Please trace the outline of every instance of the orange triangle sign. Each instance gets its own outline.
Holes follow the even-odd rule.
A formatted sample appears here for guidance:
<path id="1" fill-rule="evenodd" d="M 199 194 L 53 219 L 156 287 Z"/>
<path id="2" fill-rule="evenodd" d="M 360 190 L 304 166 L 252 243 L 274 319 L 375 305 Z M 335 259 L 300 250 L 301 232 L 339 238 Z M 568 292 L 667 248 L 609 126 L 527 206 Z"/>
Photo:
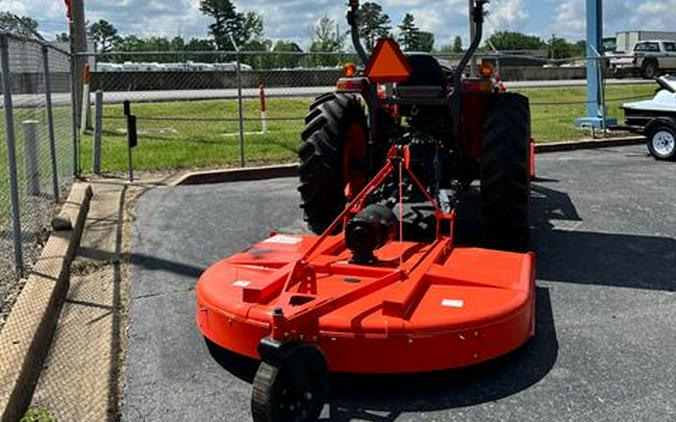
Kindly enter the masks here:
<path id="1" fill-rule="evenodd" d="M 411 72 L 411 68 L 406 58 L 401 51 L 398 44 L 392 38 L 381 38 L 377 44 L 365 71 L 365 75 L 372 81 L 377 83 L 396 82 L 405 82 L 410 76 Z"/>

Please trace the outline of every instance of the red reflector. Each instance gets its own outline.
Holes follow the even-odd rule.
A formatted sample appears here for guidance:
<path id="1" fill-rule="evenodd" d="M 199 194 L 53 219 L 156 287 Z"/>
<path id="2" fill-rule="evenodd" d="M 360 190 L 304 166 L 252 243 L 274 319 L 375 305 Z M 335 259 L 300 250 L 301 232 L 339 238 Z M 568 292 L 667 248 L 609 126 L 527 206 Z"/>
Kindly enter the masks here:
<path id="1" fill-rule="evenodd" d="M 388 38 L 383 38 L 378 41 L 364 74 L 374 82 L 382 83 L 389 82 L 405 82 L 410 76 L 411 72 L 411 68 L 406 58 L 401 51 L 398 44 L 392 39 Z"/>
<path id="2" fill-rule="evenodd" d="M 364 86 L 363 82 L 365 81 L 361 78 L 354 78 L 356 79 L 348 78 L 340 78 L 337 83 L 337 89 L 340 91 L 361 91 Z"/>

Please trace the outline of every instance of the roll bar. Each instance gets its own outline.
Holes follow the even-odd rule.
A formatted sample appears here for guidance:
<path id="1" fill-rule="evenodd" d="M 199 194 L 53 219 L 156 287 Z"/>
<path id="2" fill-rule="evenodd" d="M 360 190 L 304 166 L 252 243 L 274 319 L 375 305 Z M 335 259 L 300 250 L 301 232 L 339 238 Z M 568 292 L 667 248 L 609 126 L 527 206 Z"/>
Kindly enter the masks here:
<path id="1" fill-rule="evenodd" d="M 364 48 L 361 42 L 359 35 L 359 24 L 358 20 L 359 0 L 349 0 L 349 9 L 347 13 L 347 18 L 350 29 L 352 42 L 357 53 L 364 66 L 368 65 L 369 57 Z"/>
<path id="2" fill-rule="evenodd" d="M 469 62 L 476 52 L 481 42 L 483 34 L 484 11 L 483 7 L 490 0 L 469 0 L 474 2 L 474 6 L 472 12 L 472 21 L 475 26 L 475 36 L 466 52 L 462 58 L 454 74 L 454 86 L 455 92 L 459 92 L 461 85 L 462 75 Z"/>
<path id="3" fill-rule="evenodd" d="M 470 46 L 462 58 L 454 75 L 454 87 L 456 92 L 459 92 L 463 71 L 476 52 L 481 42 L 483 34 L 484 11 L 483 7 L 490 0 L 470 0 L 473 4 L 472 21 L 476 28 L 475 36 Z M 350 27 L 351 37 L 355 50 L 363 64 L 366 66 L 369 60 L 369 56 L 362 45 L 359 34 L 358 12 L 360 7 L 359 0 L 349 0 L 349 8 L 347 14 L 347 20 Z"/>

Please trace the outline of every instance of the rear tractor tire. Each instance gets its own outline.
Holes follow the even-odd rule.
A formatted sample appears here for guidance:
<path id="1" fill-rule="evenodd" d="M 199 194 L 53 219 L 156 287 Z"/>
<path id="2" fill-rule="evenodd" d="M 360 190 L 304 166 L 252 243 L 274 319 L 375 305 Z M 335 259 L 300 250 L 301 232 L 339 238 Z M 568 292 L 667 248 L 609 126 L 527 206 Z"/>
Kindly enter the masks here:
<path id="1" fill-rule="evenodd" d="M 302 143 L 299 150 L 300 166 L 300 182 L 301 206 L 304 210 L 306 220 L 309 228 L 317 234 L 323 233 L 343 210 L 348 200 L 361 191 L 368 181 L 368 158 L 367 149 L 368 131 L 365 113 L 357 95 L 340 93 L 328 93 L 317 98 L 310 108 L 305 120 L 305 129 L 302 134 Z"/>
<path id="2" fill-rule="evenodd" d="M 509 93 L 491 96 L 484 124 L 484 132 L 483 148 L 480 164 L 481 198 L 481 209 L 483 218 L 484 246 L 492 249 L 522 252 L 528 249 L 529 232 L 528 213 L 530 189 L 530 139 L 531 133 L 529 100 L 522 95 Z"/>

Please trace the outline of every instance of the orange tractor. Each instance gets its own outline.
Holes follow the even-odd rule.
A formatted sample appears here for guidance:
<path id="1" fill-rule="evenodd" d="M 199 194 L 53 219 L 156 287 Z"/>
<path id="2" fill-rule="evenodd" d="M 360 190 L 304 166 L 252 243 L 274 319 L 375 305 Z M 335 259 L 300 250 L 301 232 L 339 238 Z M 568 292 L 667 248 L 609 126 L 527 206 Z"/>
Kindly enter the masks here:
<path id="1" fill-rule="evenodd" d="M 300 193 L 308 227 L 318 235 L 275 234 L 245 251 L 220 261 L 204 273 L 197 284 L 197 325 L 210 344 L 262 361 L 253 383 L 252 414 L 255 421 L 308 421 L 318 418 L 327 398 L 329 373 L 409 373 L 457 368 L 491 360 L 519 347 L 535 333 L 535 256 L 527 251 L 529 186 L 531 165 L 530 116 L 528 99 L 520 95 L 503 92 L 489 68 L 482 66 L 480 78 L 465 77 L 464 71 L 480 43 L 485 0 L 473 0 L 473 18 L 477 36 L 455 70 L 440 65 L 432 56 L 419 54 L 404 55 L 392 39 L 381 39 L 370 56 L 362 49 L 358 34 L 359 2 L 350 0 L 348 16 L 355 48 L 366 66 L 362 73 L 348 64 L 335 92 L 320 96 L 309 109 L 300 152 Z M 480 181 L 480 210 L 483 223 L 482 248 L 456 246 L 454 241 L 456 208 L 475 179 Z M 427 202 L 434 220 L 424 241 L 405 226 L 406 204 Z"/>

